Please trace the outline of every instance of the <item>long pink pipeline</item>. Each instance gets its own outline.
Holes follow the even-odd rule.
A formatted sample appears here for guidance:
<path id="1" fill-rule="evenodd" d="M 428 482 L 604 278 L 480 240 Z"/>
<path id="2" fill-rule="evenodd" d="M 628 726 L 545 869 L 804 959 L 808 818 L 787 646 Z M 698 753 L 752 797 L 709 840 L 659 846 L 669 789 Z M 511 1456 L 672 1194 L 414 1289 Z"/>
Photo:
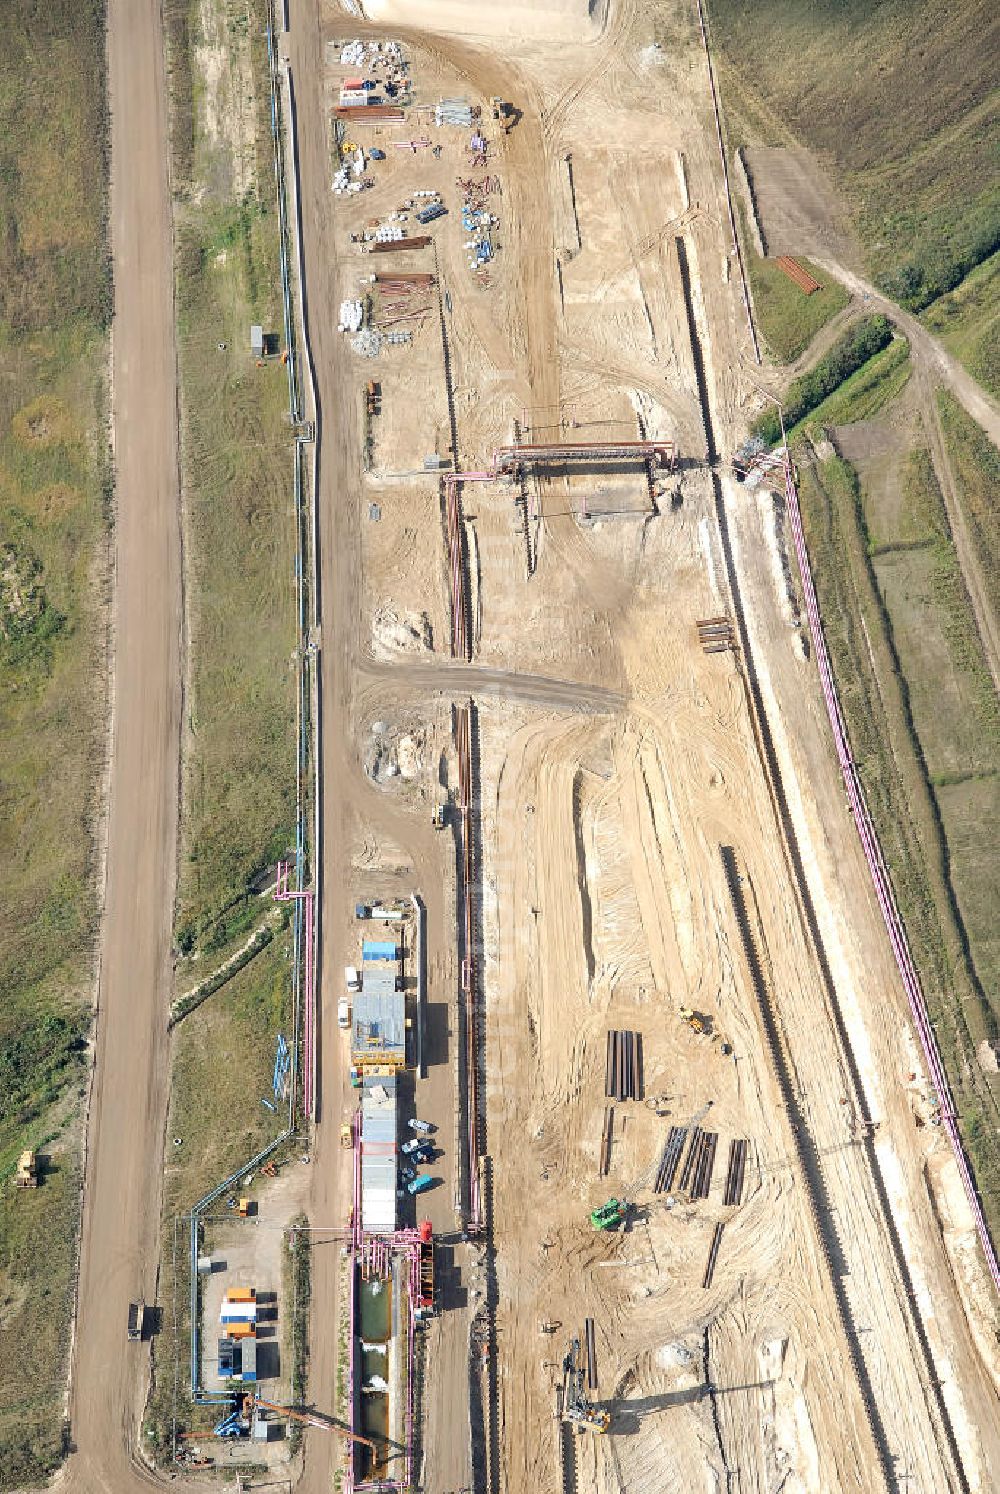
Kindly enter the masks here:
<path id="1" fill-rule="evenodd" d="M 940 1105 L 943 1124 L 948 1135 L 994 1286 L 1000 1292 L 1000 1267 L 956 1123 L 954 1105 L 919 981 L 878 841 L 850 749 L 847 732 L 833 678 L 807 552 L 791 461 L 785 454 L 785 495 L 799 566 L 817 665 L 847 795 L 872 877 L 880 907 Z"/>

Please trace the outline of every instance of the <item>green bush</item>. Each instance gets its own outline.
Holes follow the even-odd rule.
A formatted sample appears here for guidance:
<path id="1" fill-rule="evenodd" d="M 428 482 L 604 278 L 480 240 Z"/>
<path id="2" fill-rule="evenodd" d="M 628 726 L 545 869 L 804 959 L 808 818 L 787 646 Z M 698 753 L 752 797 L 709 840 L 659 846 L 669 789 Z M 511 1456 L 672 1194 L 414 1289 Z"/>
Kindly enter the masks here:
<path id="1" fill-rule="evenodd" d="M 792 382 L 784 402 L 783 409 L 786 428 L 795 425 L 814 409 L 849 377 L 889 344 L 893 336 L 891 324 L 882 315 L 872 315 L 861 320 L 848 329 L 813 369 Z M 777 410 L 767 410 L 754 423 L 754 432 L 772 445 L 781 440 L 781 423 Z"/>

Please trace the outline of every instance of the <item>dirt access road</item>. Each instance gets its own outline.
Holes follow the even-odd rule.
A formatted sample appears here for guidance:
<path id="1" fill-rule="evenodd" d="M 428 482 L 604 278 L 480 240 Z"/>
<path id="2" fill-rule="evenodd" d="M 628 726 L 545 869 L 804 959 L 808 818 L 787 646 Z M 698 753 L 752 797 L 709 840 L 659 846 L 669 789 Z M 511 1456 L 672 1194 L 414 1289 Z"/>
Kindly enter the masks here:
<path id="1" fill-rule="evenodd" d="M 157 0 L 111 0 L 107 21 L 111 120 L 111 233 L 116 300 L 113 334 L 113 417 L 117 488 L 114 717 L 107 864 L 95 1061 L 90 1108 L 71 1410 L 73 1450 L 60 1485 L 87 1494 L 116 1494 L 157 1482 L 135 1464 L 135 1442 L 146 1391 L 148 1351 L 125 1341 L 127 1304 L 139 1294 L 154 1302 L 164 1121 L 168 1082 L 167 1008 L 171 984 L 170 949 L 176 851 L 180 711 L 181 599 L 171 212 L 167 177 L 168 141 L 161 13 Z"/>

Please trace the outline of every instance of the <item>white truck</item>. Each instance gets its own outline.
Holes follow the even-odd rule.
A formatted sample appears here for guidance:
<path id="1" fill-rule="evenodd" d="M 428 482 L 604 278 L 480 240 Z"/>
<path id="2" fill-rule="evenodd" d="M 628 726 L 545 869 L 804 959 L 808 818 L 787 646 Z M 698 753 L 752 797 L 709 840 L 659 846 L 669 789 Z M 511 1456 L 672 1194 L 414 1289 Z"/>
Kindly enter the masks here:
<path id="1" fill-rule="evenodd" d="M 361 980 L 359 974 L 358 969 L 352 965 L 347 965 L 345 968 L 345 981 L 348 992 L 358 992 L 361 988 Z"/>
<path id="2" fill-rule="evenodd" d="M 338 1027 L 343 1030 L 349 1029 L 351 1017 L 351 1008 L 349 999 L 345 997 L 339 1000 L 338 1005 Z"/>

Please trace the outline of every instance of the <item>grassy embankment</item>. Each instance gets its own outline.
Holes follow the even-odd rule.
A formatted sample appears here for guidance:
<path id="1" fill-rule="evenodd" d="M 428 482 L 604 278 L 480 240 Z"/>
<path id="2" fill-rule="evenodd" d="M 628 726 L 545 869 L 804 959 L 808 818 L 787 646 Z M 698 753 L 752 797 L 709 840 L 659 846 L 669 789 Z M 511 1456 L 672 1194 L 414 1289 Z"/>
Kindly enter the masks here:
<path id="1" fill-rule="evenodd" d="M 875 8 L 864 0 L 846 0 L 836 7 L 818 7 L 809 0 L 783 0 L 764 8 L 747 0 L 711 0 L 710 23 L 732 144 L 803 145 L 812 150 L 844 196 L 870 273 L 885 292 L 911 310 L 922 310 L 951 290 L 1000 247 L 1000 179 L 994 166 L 997 118 L 994 51 L 984 39 L 995 33 L 995 7 L 987 0 L 885 0 Z M 995 355 L 983 337 L 982 308 L 971 308 L 969 295 L 954 349 L 980 378 L 995 364 Z M 996 289 L 988 295 L 995 318 Z"/>
<path id="2" fill-rule="evenodd" d="M 821 284 L 821 289 L 807 296 L 772 260 L 760 258 L 743 232 L 744 259 L 758 331 L 778 363 L 791 363 L 805 351 L 823 326 L 849 302 L 848 294 L 837 282 L 828 280 L 821 271 L 806 258 L 800 256 L 799 263 Z"/>
<path id="3" fill-rule="evenodd" d="M 1000 711 L 960 568 L 935 471 L 921 431 L 893 442 L 892 425 L 909 419 L 890 406 L 908 372 L 907 345 L 896 340 L 805 413 L 791 431 L 792 446 L 886 410 L 883 439 L 855 467 L 837 455 L 810 462 L 800 449 L 801 500 L 809 550 L 833 663 L 854 751 L 919 969 L 990 1219 L 1000 1224 L 1000 1154 L 995 1142 L 999 1097 L 976 1062 L 975 1048 L 1000 1032 L 997 998 L 1000 952 L 994 914 L 1000 890 L 994 842 L 1000 802 Z M 996 535 L 986 520 L 1000 502 L 1000 461 L 988 442 L 951 399 L 942 395 L 942 417 L 963 505 L 986 573 L 996 576 Z"/>
<path id="4" fill-rule="evenodd" d="M 922 319 L 927 326 L 991 394 L 1000 399 L 1000 251 L 972 271 L 957 288 L 932 303 L 923 314 Z"/>
<path id="5" fill-rule="evenodd" d="M 5 10 L 5 60 L 0 82 L 0 616 L 0 855 L 5 870 L 0 916 L 0 1489 L 38 1481 L 55 1467 L 63 1453 L 63 1406 L 79 1213 L 80 1098 L 84 1090 L 97 923 L 97 824 L 107 686 L 106 662 L 112 483 L 106 433 L 108 333 L 112 293 L 106 246 L 107 201 L 104 12 L 103 0 L 51 0 L 45 7 L 16 2 Z M 42 1187 L 16 1192 L 11 1177 L 21 1149 L 39 1148 L 45 1160 Z"/>
<path id="6" fill-rule="evenodd" d="M 252 322 L 280 336 L 281 308 L 263 5 L 171 0 L 166 9 L 170 75 L 189 671 L 184 741 L 181 841 L 177 911 L 178 995 L 204 980 L 272 914 L 267 871 L 294 842 L 295 774 L 295 541 L 286 370 L 277 356 L 258 367 L 248 344 Z M 147 1414 L 148 1447 L 164 1457 L 179 1372 L 178 1416 L 190 1427 L 211 1424 L 211 1412 L 195 1417 L 188 1398 L 188 1268 L 186 1227 L 181 1225 L 174 1281 L 174 1220 L 283 1130 L 287 1116 L 267 1111 L 277 1032 L 291 1033 L 290 931 L 286 925 L 177 1025 L 168 1134 L 183 1144 L 168 1147 L 160 1287 L 165 1327 L 155 1349 L 155 1383 Z"/>

